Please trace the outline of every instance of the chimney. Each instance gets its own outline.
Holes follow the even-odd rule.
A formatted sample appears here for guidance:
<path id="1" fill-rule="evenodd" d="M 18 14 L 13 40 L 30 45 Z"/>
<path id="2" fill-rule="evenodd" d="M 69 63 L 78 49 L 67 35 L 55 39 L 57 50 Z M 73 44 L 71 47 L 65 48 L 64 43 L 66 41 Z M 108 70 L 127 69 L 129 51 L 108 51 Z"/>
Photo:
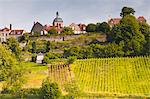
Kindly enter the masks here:
<path id="1" fill-rule="evenodd" d="M 10 30 L 12 30 L 12 24 L 10 24 Z"/>
<path id="2" fill-rule="evenodd" d="M 34 26 L 36 24 L 35 20 L 34 22 Z"/>

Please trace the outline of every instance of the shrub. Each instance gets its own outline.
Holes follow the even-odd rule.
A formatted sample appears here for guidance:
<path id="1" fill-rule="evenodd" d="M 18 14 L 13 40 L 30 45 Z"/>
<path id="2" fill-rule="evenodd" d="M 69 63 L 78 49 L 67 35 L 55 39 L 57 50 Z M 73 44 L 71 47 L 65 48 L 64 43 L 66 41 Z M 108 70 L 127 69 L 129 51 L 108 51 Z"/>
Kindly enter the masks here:
<path id="1" fill-rule="evenodd" d="M 77 58 L 76 56 L 71 56 L 66 59 L 68 59 L 67 63 L 69 64 L 73 64 L 74 62 Z"/>
<path id="2" fill-rule="evenodd" d="M 36 62 L 37 54 L 33 54 L 32 57 L 32 62 Z"/>
<path id="3" fill-rule="evenodd" d="M 41 99 L 58 99 L 61 95 L 61 91 L 60 91 L 57 83 L 52 83 L 48 80 L 50 79 L 46 79 L 42 84 L 42 86 L 40 90 L 40 95 Z"/>
<path id="4" fill-rule="evenodd" d="M 47 64 L 49 59 L 47 56 L 44 56 L 44 58 L 42 62 L 43 64 Z"/>

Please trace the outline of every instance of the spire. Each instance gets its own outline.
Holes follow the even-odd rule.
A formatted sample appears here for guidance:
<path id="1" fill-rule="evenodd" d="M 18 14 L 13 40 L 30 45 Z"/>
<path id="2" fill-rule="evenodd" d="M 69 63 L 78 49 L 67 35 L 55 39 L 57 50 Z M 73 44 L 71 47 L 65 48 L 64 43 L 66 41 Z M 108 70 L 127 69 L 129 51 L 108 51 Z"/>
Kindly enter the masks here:
<path id="1" fill-rule="evenodd" d="M 57 10 L 56 15 L 57 19 L 59 15 L 58 11 Z"/>

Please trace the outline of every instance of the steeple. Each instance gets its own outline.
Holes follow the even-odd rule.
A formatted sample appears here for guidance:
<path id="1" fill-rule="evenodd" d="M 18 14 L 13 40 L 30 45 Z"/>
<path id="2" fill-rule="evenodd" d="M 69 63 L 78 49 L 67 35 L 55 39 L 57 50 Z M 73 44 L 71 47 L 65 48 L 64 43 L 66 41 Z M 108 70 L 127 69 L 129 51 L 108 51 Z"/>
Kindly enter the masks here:
<path id="1" fill-rule="evenodd" d="M 59 16 L 58 10 L 56 13 L 56 18 L 60 17 Z"/>

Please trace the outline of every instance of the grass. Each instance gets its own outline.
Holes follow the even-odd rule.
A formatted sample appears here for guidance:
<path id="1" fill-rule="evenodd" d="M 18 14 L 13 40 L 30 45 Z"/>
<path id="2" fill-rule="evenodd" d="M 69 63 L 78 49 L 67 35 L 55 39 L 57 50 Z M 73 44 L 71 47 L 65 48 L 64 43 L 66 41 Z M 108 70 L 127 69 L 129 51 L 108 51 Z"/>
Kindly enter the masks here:
<path id="1" fill-rule="evenodd" d="M 29 62 L 25 62 L 21 64 L 27 66 L 27 68 L 28 68 L 30 72 L 27 76 L 28 80 L 27 78 L 27 82 L 24 86 L 24 88 L 37 88 L 41 87 L 42 82 L 48 75 L 48 69 L 47 65 L 45 65 Z"/>

